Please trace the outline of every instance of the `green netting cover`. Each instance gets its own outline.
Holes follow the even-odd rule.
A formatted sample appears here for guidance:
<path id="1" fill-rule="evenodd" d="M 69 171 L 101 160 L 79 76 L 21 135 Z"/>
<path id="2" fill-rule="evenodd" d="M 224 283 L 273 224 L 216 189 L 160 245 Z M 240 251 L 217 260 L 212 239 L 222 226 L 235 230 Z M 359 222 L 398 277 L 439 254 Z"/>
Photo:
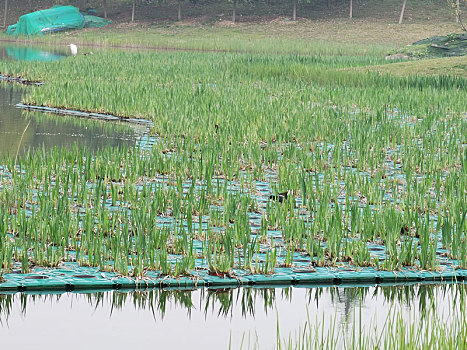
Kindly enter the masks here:
<path id="1" fill-rule="evenodd" d="M 85 27 L 102 27 L 112 22 L 95 16 L 85 16 L 80 13 L 78 8 L 71 6 L 61 6 L 57 5 L 49 9 L 38 11 L 21 16 L 17 23 L 8 27 L 6 34 L 18 36 L 21 35 L 39 35 L 52 32 L 75 29 L 81 29 Z"/>
<path id="2" fill-rule="evenodd" d="M 97 28 L 101 28 L 111 23 L 113 23 L 112 22 L 108 20 L 97 16 L 91 15 L 84 15 L 85 23 L 84 27 Z"/>
<path id="3" fill-rule="evenodd" d="M 423 58 L 433 58 L 450 57 L 463 56 L 467 55 L 467 33 L 459 34 L 453 33 L 446 36 L 436 36 L 420 40 L 399 50 L 397 53 L 403 54 L 410 57 Z"/>

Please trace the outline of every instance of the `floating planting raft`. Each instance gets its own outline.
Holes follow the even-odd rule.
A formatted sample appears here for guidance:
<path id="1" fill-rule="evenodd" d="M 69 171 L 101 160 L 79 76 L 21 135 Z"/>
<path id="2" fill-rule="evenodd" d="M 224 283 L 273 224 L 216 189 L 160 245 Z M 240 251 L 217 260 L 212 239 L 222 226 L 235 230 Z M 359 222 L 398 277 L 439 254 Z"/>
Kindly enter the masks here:
<path id="1" fill-rule="evenodd" d="M 85 187 L 78 189 L 76 180 L 64 183 L 66 193 L 71 193 L 70 197 L 57 196 L 57 181 L 41 189 L 48 195 L 32 189 L 25 205 L 15 206 L 0 214 L 0 228 L 3 266 L 9 269 L 0 279 L 0 292 L 94 289 L 145 288 L 184 288 L 211 287 L 226 288 L 249 285 L 266 286 L 360 284 L 393 283 L 431 281 L 463 281 L 467 275 L 467 270 L 459 267 L 459 262 L 451 258 L 450 251 L 442 247 L 440 235 L 437 246 L 433 239 L 423 243 L 425 223 L 419 227 L 420 238 L 411 237 L 402 242 L 402 249 L 410 249 L 406 254 L 415 254 L 418 246 L 429 251 L 433 271 L 420 269 L 422 262 L 413 258 L 411 268 L 391 264 L 398 263 L 384 244 L 369 243 L 350 238 L 341 238 L 337 247 L 332 248 L 332 236 L 326 243 L 307 239 L 305 250 L 299 251 L 283 243 L 283 232 L 270 229 L 251 231 L 247 228 L 260 228 L 265 221 L 257 212 L 247 209 L 244 216 L 232 216 L 225 221 L 243 222 L 242 232 L 236 232 L 239 242 L 247 239 L 243 246 L 234 248 L 233 235 L 237 225 L 230 222 L 223 234 L 220 227 L 208 225 L 210 219 L 202 214 L 195 220 L 175 220 L 161 212 L 165 197 L 174 198 L 175 193 L 196 193 L 201 197 L 205 196 L 206 186 L 187 183 L 172 184 L 163 176 L 154 177 L 150 185 L 124 186 L 124 180 L 111 178 L 89 169 L 84 173 L 92 179 L 97 179 L 97 183 L 81 182 Z M 282 203 L 267 196 L 271 191 L 268 182 L 255 183 L 257 205 L 271 214 L 303 206 L 301 200 L 290 195 Z M 239 183 L 217 178 L 216 190 L 226 189 L 227 200 L 223 207 L 218 206 L 217 210 L 229 213 L 233 202 L 237 208 L 248 198 L 241 196 Z M 59 206 L 72 208 L 73 215 L 67 211 L 57 214 L 44 208 L 53 202 L 53 196 L 60 202 Z M 14 176 L 0 165 L 2 183 L 8 183 Z M 94 208 L 78 205 L 80 195 L 94 202 Z M 29 258 L 54 266 L 50 268 L 29 266 Z M 369 265 L 396 266 L 397 271 L 385 271 L 372 267 L 363 267 Z M 334 260 L 327 255 L 333 249 L 343 250 Z M 24 174 L 15 178 L 17 186 L 29 178 Z M 95 190 L 105 199 L 99 203 L 87 195 L 96 196 Z M 144 233 L 129 234 L 129 225 L 136 231 L 141 227 Z M 151 150 L 144 150 L 143 157 L 137 152 L 139 159 L 147 159 Z M 224 246 L 216 245 L 216 236 L 224 240 Z M 297 227 L 290 226 L 284 234 L 292 234 Z M 24 254 L 22 248 L 29 243 L 29 254 Z M 129 206 L 122 200 L 136 190 L 132 198 L 127 198 Z M 345 197 L 339 197 L 337 203 L 344 205 Z M 70 232 L 78 232 L 77 238 L 70 238 Z M 246 208 L 250 208 L 252 203 L 246 200 Z M 115 246 L 122 239 L 123 246 Z M 422 252 L 420 259 L 428 259 Z M 116 250 L 109 255 L 108 248 Z M 66 247 L 63 240 L 71 242 Z M 341 260 L 353 260 L 352 264 Z M 202 236 L 211 236 L 208 241 Z M 248 268 L 234 268 L 234 265 Z M 81 193 L 74 194 L 75 189 Z"/>
<path id="2" fill-rule="evenodd" d="M 463 280 L 467 266 L 467 221 L 466 190 L 467 154 L 465 105 L 467 80 L 447 77 L 392 77 L 339 70 L 348 67 L 382 63 L 383 57 L 325 57 L 226 55 L 191 53 L 97 53 L 84 59 L 66 60 L 55 66 L 61 73 L 40 66 L 1 62 L 7 72 L 33 71 L 48 83 L 40 88 L 33 87 L 24 101 L 31 104 L 78 106 L 83 109 L 99 110 L 104 96 L 109 112 L 120 115 L 147 115 L 153 117 L 157 139 L 144 138 L 136 148 L 107 148 L 95 153 L 80 149 L 43 151 L 4 161 L 0 167 L 0 263 L 3 273 L 1 287 L 29 291 L 48 283 L 50 289 L 97 288 L 144 288 L 148 286 L 174 287 L 302 284 L 371 283 L 437 280 Z"/>
<path id="3" fill-rule="evenodd" d="M 154 124 L 151 120 L 135 118 L 126 118 L 118 116 L 108 114 L 89 112 L 79 111 L 68 109 L 50 107 L 42 106 L 29 105 L 21 103 L 17 103 L 16 107 L 27 110 L 48 113 L 86 118 L 107 121 L 117 121 L 151 126 Z"/>
<path id="4" fill-rule="evenodd" d="M 0 293 L 9 292 L 67 291 L 80 290 L 142 289 L 157 288 L 184 289 L 207 288 L 232 288 L 244 286 L 267 286 L 284 287 L 294 285 L 304 286 L 357 285 L 392 284 L 414 282 L 443 282 L 464 281 L 467 277 L 467 270 L 458 269 L 458 270 L 449 269 L 443 272 L 421 271 L 406 269 L 397 272 L 379 271 L 369 268 L 363 268 L 358 271 L 350 268 L 321 268 L 311 269 L 307 267 L 299 268 L 276 268 L 275 273 L 270 275 L 254 274 L 240 270 L 233 270 L 230 276 L 216 276 L 203 269 L 193 271 L 190 277 L 176 277 L 164 276 L 157 272 L 148 271 L 143 278 L 130 278 L 115 273 L 103 272 L 95 268 L 81 267 L 74 263 L 64 263 L 63 267 L 50 269 L 37 268 L 33 273 L 24 274 L 14 273 L 5 274 L 0 285 Z"/>
<path id="5" fill-rule="evenodd" d="M 32 81 L 19 77 L 14 77 L 2 75 L 0 75 L 0 81 L 13 82 L 14 82 L 26 85 L 35 85 L 39 86 L 44 84 L 42 82 Z"/>

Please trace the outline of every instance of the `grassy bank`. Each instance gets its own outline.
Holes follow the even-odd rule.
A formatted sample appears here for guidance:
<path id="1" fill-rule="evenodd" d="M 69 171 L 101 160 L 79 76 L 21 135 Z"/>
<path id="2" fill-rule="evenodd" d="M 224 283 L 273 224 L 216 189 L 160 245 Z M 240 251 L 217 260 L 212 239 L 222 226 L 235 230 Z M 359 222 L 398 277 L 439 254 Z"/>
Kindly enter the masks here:
<path id="1" fill-rule="evenodd" d="M 90 45 L 232 51 L 265 53 L 330 54 L 386 55 L 390 51 L 418 40 L 436 35 L 444 35 L 461 30 L 449 6 L 442 0 L 412 0 L 407 6 L 405 21 L 402 25 L 397 24 L 401 4 L 399 0 L 378 0 L 362 3 L 354 1 L 354 19 L 348 19 L 348 2 L 333 0 L 329 9 L 326 1 L 319 0 L 299 4 L 297 21 L 291 21 L 291 4 L 271 2 L 239 3 L 237 11 L 237 23 L 231 23 L 230 13 L 232 4 L 228 2 L 215 2 L 183 3 L 184 11 L 182 20 L 178 21 L 173 18 L 177 11 L 178 3 L 170 1 L 156 4 L 144 3 L 137 5 L 135 22 L 130 24 L 131 2 L 109 2 L 108 15 L 115 22 L 111 25 L 98 30 L 90 29 L 26 39 L 31 42 Z M 15 23 L 20 15 L 30 12 L 25 3 L 11 9 L 11 23 Z M 98 14 L 103 15 L 100 1 L 88 1 L 88 6 L 98 10 Z M 34 1 L 34 10 L 48 7 L 52 3 L 45 1 Z M 2 34 L 0 40 L 11 40 L 12 38 Z"/>
<path id="2" fill-rule="evenodd" d="M 21 42 L 55 44 L 63 44 L 94 45 L 108 47 L 112 46 L 142 48 L 160 48 L 228 51 L 259 53 L 292 53 L 309 55 L 318 54 L 341 55 L 370 55 L 377 54 L 383 56 L 391 51 L 418 40 L 435 35 L 444 35 L 459 29 L 454 23 L 430 24 L 417 23 L 400 25 L 377 21 L 349 20 L 345 19 L 312 21 L 304 20 L 293 22 L 280 19 L 258 24 L 248 23 L 227 27 L 218 25 L 174 24 L 167 25 L 141 24 L 132 25 L 116 24 L 100 30 L 86 30 L 40 37 L 14 39 L 4 34 L 0 35 L 0 40 L 17 40 Z M 82 53 L 93 49 L 81 48 Z"/>
<path id="3" fill-rule="evenodd" d="M 448 77 L 448 75 L 467 78 L 467 57 L 463 56 L 462 57 L 442 58 L 399 63 L 380 65 L 369 68 L 365 68 L 364 70 L 389 74 L 401 77 L 405 77 L 411 75 L 438 76 L 444 75 Z"/>

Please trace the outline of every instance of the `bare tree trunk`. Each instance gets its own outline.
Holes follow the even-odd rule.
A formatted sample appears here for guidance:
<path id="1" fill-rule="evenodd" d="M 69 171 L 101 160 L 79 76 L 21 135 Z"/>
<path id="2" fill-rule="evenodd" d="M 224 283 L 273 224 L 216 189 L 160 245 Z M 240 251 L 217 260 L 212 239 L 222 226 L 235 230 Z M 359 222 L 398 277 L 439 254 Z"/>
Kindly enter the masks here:
<path id="1" fill-rule="evenodd" d="M 32 4 L 32 0 L 29 0 L 28 2 L 29 10 L 31 11 L 33 7 Z"/>
<path id="2" fill-rule="evenodd" d="M 104 18 L 107 18 L 107 0 L 103 0 L 103 6 L 104 14 Z"/>
<path id="3" fill-rule="evenodd" d="M 8 0 L 5 0 L 4 15 L 4 19 L 3 28 L 6 28 L 7 19 L 8 9 Z"/>
<path id="4" fill-rule="evenodd" d="M 459 23 L 460 21 L 460 0 L 457 0 L 456 3 L 456 22 Z"/>
<path id="5" fill-rule="evenodd" d="M 232 20 L 234 24 L 236 21 L 236 10 L 237 0 L 233 0 L 233 11 Z"/>
<path id="6" fill-rule="evenodd" d="M 293 0 L 293 21 L 296 21 L 296 17 L 297 1 L 295 0 Z"/>
<path id="7" fill-rule="evenodd" d="M 330 9 L 332 4 L 331 5 L 331 0 L 327 0 L 327 8 Z"/>
<path id="8" fill-rule="evenodd" d="M 131 20 L 132 24 L 134 22 L 135 12 L 136 0 L 133 0 L 132 5 L 132 9 Z"/>
<path id="9" fill-rule="evenodd" d="M 407 0 L 404 0 L 403 3 L 400 15 L 399 22 L 397 23 L 402 24 L 405 11 Z"/>
<path id="10" fill-rule="evenodd" d="M 351 18 L 352 20 L 353 16 L 353 0 L 350 0 L 350 5 L 349 14 L 349 18 Z"/>
<path id="11" fill-rule="evenodd" d="M 182 18 L 181 13 L 181 1 L 178 1 L 178 10 L 177 17 L 178 21 L 181 21 Z"/>

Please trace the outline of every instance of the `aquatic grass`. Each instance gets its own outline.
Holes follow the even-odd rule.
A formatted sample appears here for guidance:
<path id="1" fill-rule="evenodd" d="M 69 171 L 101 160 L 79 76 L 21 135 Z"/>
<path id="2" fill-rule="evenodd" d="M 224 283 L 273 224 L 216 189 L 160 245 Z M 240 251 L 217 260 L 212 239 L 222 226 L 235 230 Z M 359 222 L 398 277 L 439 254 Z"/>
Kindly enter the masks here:
<path id="1" fill-rule="evenodd" d="M 181 52 L 100 52 L 91 56 L 71 58 L 50 65 L 7 62 L 0 62 L 0 72 L 45 80 L 46 85 L 29 89 L 25 102 L 113 113 L 126 117 L 153 118 L 157 140 L 149 151 L 136 147 L 104 148 L 95 153 L 84 148 L 41 150 L 20 156 L 16 165 L 13 157 L 2 157 L 0 199 L 3 271 L 58 265 L 66 260 L 140 278 L 151 269 L 166 275 L 185 276 L 201 265 L 215 273 L 229 274 L 234 269 L 270 274 L 278 266 L 299 266 L 298 255 L 312 266 L 367 266 L 394 271 L 408 266 L 426 270 L 440 270 L 447 257 L 457 259 L 458 266 L 465 266 L 465 165 L 466 124 L 464 103 L 466 80 L 454 77 L 395 77 L 350 70 L 346 68 L 378 63 L 379 57 L 270 55 Z M 374 244 L 385 247 L 381 255 L 369 249 Z M 439 243 L 448 253 L 438 252 Z M 280 200 L 280 192 L 289 196 Z"/>
<path id="2" fill-rule="evenodd" d="M 432 349 L 444 348 L 455 349 L 465 349 L 467 345 L 466 339 L 467 321 L 464 310 L 465 304 L 465 285 L 459 285 L 459 292 L 453 290 L 445 296 L 452 301 L 459 297 L 459 304 L 447 314 L 437 308 L 433 300 L 433 294 L 428 297 L 423 290 L 419 306 L 421 310 L 410 311 L 408 316 L 404 311 L 402 305 L 397 305 L 393 302 L 383 324 L 369 327 L 362 317 L 363 307 L 361 303 L 362 295 L 355 297 L 360 299 L 360 304 L 354 307 L 352 320 L 343 327 L 337 323 L 337 317 L 325 318 L 324 313 L 321 319 L 318 315 L 314 321 L 307 311 L 307 321 L 294 332 L 286 337 L 282 337 L 280 319 L 277 320 L 275 349 L 376 349 L 417 349 L 421 348 Z M 253 343 L 248 343 L 248 348 L 253 349 L 263 348 L 256 337 Z M 407 298 L 399 293 L 398 297 L 403 299 Z M 245 348 L 242 341 L 241 349 Z M 356 293 L 362 293 L 359 288 Z M 376 322 L 371 319 L 370 324 Z M 407 299 L 409 305 L 411 299 Z"/>
<path id="3" fill-rule="evenodd" d="M 382 44 L 378 42 L 367 43 L 362 47 L 360 39 L 353 43 L 343 42 L 338 43 L 326 38 L 317 38 L 304 35 L 309 29 L 309 24 L 295 22 L 295 26 L 284 31 L 285 25 L 279 24 L 280 31 L 276 25 L 271 23 L 274 34 L 270 33 L 264 23 L 258 26 L 250 24 L 243 28 L 225 28 L 221 26 L 165 26 L 159 26 L 143 27 L 141 31 L 127 28 L 102 28 L 97 34 L 91 31 L 75 32 L 73 36 L 73 41 L 78 44 L 95 46 L 88 51 L 96 52 L 102 47 L 108 50 L 115 47 L 146 49 L 189 50 L 232 52 L 249 52 L 273 54 L 284 53 L 295 53 L 307 55 L 361 55 L 383 56 L 387 54 L 388 50 L 399 48 L 400 42 L 394 42 Z M 19 38 L 18 43 L 30 42 L 53 45 L 69 44 L 69 36 L 57 33 L 50 36 Z M 0 39 L 12 40 L 10 36 L 1 33 Z M 340 27 L 349 30 L 348 21 Z M 335 32 L 336 24 L 332 23 Z M 405 39 L 409 43 L 412 38 Z M 352 33 L 359 32 L 356 28 Z"/>

